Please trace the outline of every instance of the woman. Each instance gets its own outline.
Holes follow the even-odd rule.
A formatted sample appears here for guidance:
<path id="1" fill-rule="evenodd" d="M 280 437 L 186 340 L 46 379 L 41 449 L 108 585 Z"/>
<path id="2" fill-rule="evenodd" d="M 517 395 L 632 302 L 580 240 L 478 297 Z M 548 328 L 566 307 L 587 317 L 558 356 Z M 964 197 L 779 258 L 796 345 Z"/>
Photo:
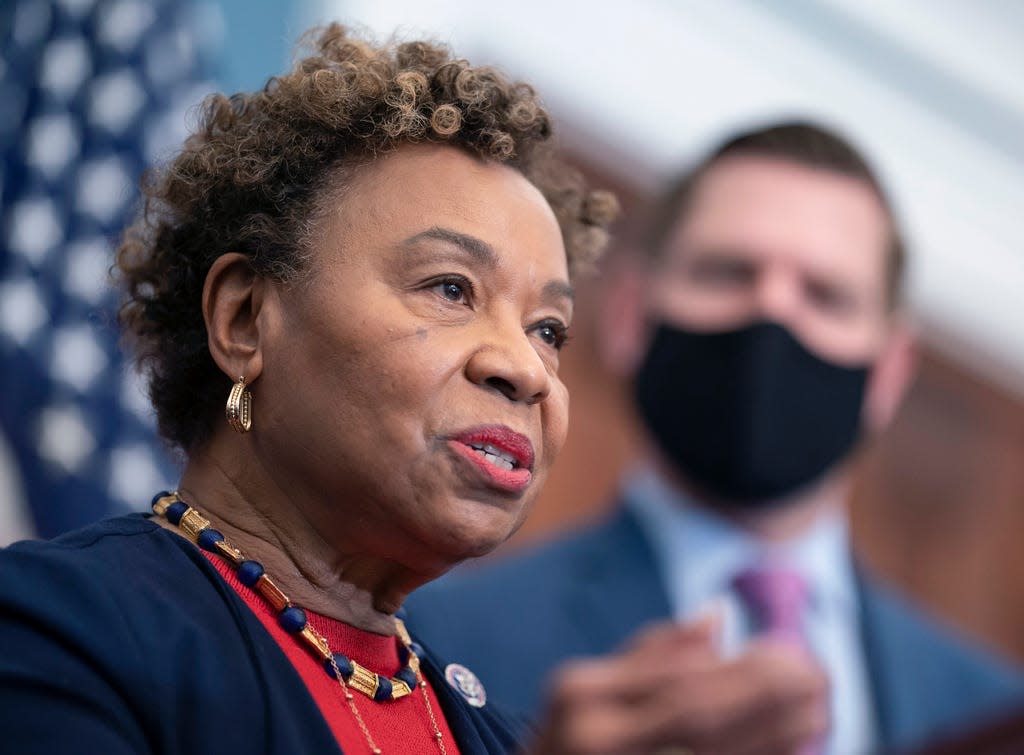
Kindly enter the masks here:
<path id="1" fill-rule="evenodd" d="M 550 156 L 550 122 L 531 89 L 424 42 L 377 48 L 332 25 L 314 34 L 311 54 L 260 92 L 209 99 L 200 124 L 179 155 L 145 183 L 145 210 L 119 247 L 117 267 L 127 293 L 121 317 L 146 373 L 161 433 L 185 458 L 179 489 L 154 497 L 154 514 L 108 521 L 48 543 L 22 543 L 0 556 L 0 725 L 3 751 L 52 753 L 375 752 L 507 752 L 519 734 L 462 667 L 443 668 L 410 639 L 395 615 L 409 591 L 502 542 L 520 525 L 565 437 L 568 406 L 556 369 L 572 314 L 571 276 L 597 256 L 615 205 L 607 195 L 588 192 Z"/>

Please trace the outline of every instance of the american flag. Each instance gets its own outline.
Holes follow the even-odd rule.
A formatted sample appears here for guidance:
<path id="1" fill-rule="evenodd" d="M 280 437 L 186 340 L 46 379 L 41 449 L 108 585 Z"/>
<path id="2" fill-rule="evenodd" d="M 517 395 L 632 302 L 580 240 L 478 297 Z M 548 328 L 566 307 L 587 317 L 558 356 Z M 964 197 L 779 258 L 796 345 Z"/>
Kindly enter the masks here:
<path id="1" fill-rule="evenodd" d="M 117 296 L 107 280 L 117 236 L 137 207 L 137 180 L 146 166 L 169 155 L 185 134 L 185 113 L 214 87 L 201 77 L 209 65 L 218 18 L 212 6 L 157 0 L 7 0 L 0 5 L 0 218 L 0 433 L 6 438 L 37 535 L 48 537 L 109 515 L 145 508 L 152 493 L 173 483 L 177 473 L 155 435 L 153 415 L 140 380 L 119 353 L 116 320 Z"/>

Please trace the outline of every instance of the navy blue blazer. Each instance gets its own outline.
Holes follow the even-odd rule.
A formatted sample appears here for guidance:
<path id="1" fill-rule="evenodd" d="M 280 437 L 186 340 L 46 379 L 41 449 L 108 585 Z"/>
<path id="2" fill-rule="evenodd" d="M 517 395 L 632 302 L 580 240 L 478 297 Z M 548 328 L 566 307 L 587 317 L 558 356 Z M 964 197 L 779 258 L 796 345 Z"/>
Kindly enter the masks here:
<path id="1" fill-rule="evenodd" d="M 410 626 L 440 653 L 475 670 L 491 697 L 535 715 L 542 701 L 544 680 L 553 667 L 569 657 L 600 655 L 615 649 L 642 625 L 670 617 L 670 606 L 652 551 L 633 516 L 623 507 L 610 520 L 524 554 L 477 569 L 464 569 L 420 589 L 406 603 Z M 1024 704 L 1024 677 L 948 632 L 872 581 L 862 578 L 858 587 L 862 615 L 861 633 L 883 749 L 904 749 L 1015 704 Z"/>
<path id="2" fill-rule="evenodd" d="M 104 522 L 48 542 L 22 542 L 0 552 L 0 751 L 25 755 L 104 754 L 221 755 L 225 752 L 274 755 L 340 753 L 337 741 L 294 667 L 254 614 L 200 552 L 189 543 L 138 514 Z M 462 754 L 514 753 L 522 727 L 491 704 L 474 709 L 446 683 L 435 656 L 426 651 L 421 668 L 433 687 Z"/>

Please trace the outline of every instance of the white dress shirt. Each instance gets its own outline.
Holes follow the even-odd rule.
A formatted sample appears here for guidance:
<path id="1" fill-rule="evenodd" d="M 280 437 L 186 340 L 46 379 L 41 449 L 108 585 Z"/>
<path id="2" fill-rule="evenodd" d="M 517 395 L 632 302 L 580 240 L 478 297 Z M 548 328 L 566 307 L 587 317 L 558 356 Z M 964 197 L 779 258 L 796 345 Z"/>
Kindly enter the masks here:
<path id="1" fill-rule="evenodd" d="M 721 651 L 726 657 L 740 652 L 751 634 L 751 624 L 742 600 L 732 587 L 733 577 L 745 569 L 761 566 L 777 566 L 791 569 L 803 576 L 810 594 L 803 630 L 809 646 L 827 672 L 831 686 L 832 726 L 825 752 L 829 755 L 864 755 L 873 751 L 876 731 L 863 647 L 859 634 L 858 601 L 845 517 L 838 505 L 819 518 L 808 531 L 785 543 L 764 543 L 722 517 L 693 505 L 649 467 L 640 467 L 627 478 L 625 489 L 626 504 L 637 518 L 653 550 L 676 620 L 690 621 L 709 611 L 718 611 L 722 622 Z"/>

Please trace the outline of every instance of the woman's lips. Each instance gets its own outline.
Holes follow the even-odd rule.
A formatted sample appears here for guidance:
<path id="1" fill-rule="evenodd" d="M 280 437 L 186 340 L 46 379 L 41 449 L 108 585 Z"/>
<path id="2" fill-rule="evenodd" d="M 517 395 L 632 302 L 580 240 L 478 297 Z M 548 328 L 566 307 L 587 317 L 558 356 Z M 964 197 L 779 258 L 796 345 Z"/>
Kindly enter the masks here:
<path id="1" fill-rule="evenodd" d="M 532 479 L 532 468 L 534 461 L 533 445 L 527 437 L 504 426 L 492 425 L 479 427 L 465 431 L 450 439 L 449 443 L 457 454 L 471 463 L 474 469 L 492 486 L 508 492 L 520 493 L 528 487 Z"/>

